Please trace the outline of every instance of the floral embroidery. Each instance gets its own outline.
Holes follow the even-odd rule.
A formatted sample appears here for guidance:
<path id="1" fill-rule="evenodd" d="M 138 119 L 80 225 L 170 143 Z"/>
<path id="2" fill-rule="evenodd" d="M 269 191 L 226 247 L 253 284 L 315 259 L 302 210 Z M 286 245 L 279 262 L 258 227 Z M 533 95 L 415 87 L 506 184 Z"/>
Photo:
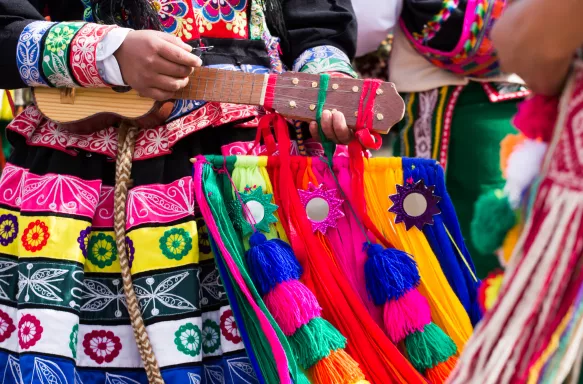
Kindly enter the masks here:
<path id="1" fill-rule="evenodd" d="M 198 326 L 191 323 L 186 324 L 181 326 L 175 333 L 175 337 L 174 341 L 179 351 L 187 355 L 194 357 L 200 354 L 201 346 L 201 338 L 202 338 L 200 329 Z"/>
<path id="2" fill-rule="evenodd" d="M 194 0 L 193 4 L 196 9 L 200 9 L 202 14 L 205 19 L 212 23 L 215 23 L 222 19 L 227 22 L 232 22 L 235 18 L 236 13 L 245 9 L 247 4 L 247 0 Z"/>
<path id="3" fill-rule="evenodd" d="M 39 341 L 41 337 L 43 332 L 43 328 L 39 320 L 34 316 L 30 314 L 25 314 L 20 320 L 18 326 L 18 332 L 19 344 L 22 349 L 28 349 L 35 345 Z"/>
<path id="4" fill-rule="evenodd" d="M 117 258 L 117 250 L 115 242 L 112 236 L 103 233 L 99 233 L 91 236 L 88 245 L 88 259 L 94 264 L 101 268 L 105 268 L 107 266 L 111 266 Z"/>
<path id="5" fill-rule="evenodd" d="M 0 311 L 0 342 L 3 342 L 8 339 L 11 335 L 16 329 L 16 328 L 12 319 L 7 313 L 1 310 Z"/>
<path id="6" fill-rule="evenodd" d="M 48 32 L 47 41 L 45 45 L 45 49 L 52 52 L 56 53 L 60 51 L 63 51 L 67 48 L 68 44 L 73 37 L 76 31 L 65 24 L 64 26 L 57 25 Z"/>
<path id="7" fill-rule="evenodd" d="M 220 344 L 220 340 L 219 327 L 217 323 L 207 318 L 203 324 L 202 337 L 202 344 L 203 352 L 207 354 L 213 353 L 218 349 Z"/>
<path id="8" fill-rule="evenodd" d="M 242 37 L 245 37 L 246 33 L 247 21 L 247 17 L 246 13 L 242 12 L 237 12 L 235 17 L 233 21 L 231 23 L 227 23 L 226 28 L 227 30 L 232 31 Z"/>
<path id="9" fill-rule="evenodd" d="M 77 358 L 77 353 L 78 333 L 78 328 L 79 330 L 78 324 L 75 324 L 70 334 L 69 339 L 69 347 L 71 351 L 73 358 Z"/>
<path id="10" fill-rule="evenodd" d="M 39 68 L 40 60 L 43 51 L 41 45 L 43 37 L 48 29 L 54 25 L 54 23 L 43 21 L 35 21 L 26 26 L 20 35 L 17 47 L 17 63 L 22 81 L 32 87 L 37 86 L 48 85 L 41 75 Z"/>
<path id="11" fill-rule="evenodd" d="M 194 12 L 195 22 L 195 24 L 199 26 L 198 30 L 200 34 L 204 33 L 206 31 L 211 31 L 212 29 L 213 24 L 205 19 L 201 12 Z"/>
<path id="12" fill-rule="evenodd" d="M 357 75 L 350 64 L 350 61 L 347 55 L 341 50 L 333 46 L 319 46 L 307 50 L 298 57 L 294 63 L 293 67 L 293 71 L 315 74 L 326 72 L 342 72 L 348 74 L 353 77 L 357 77 Z"/>
<path id="13" fill-rule="evenodd" d="M 24 247 L 27 251 L 34 252 L 41 250 L 47 244 L 50 234 L 47 226 L 43 221 L 37 220 L 29 224 L 25 230 L 21 239 Z"/>
<path id="14" fill-rule="evenodd" d="M 50 29 L 45 40 L 42 63 L 42 70 L 49 83 L 56 87 L 74 87 L 76 86 L 69 68 L 70 60 L 69 62 L 70 44 L 75 35 L 85 24 L 84 22 L 72 22 L 70 23 L 59 23 Z"/>
<path id="15" fill-rule="evenodd" d="M 189 13 L 189 6 L 185 0 L 153 0 L 152 4 L 157 11 L 161 23 L 165 31 L 180 37 L 184 36 L 187 40 L 192 38 L 192 31 L 194 27 L 194 20 Z"/>
<path id="16" fill-rule="evenodd" d="M 93 360 L 99 364 L 101 364 L 105 362 L 110 363 L 118 356 L 122 346 L 119 337 L 115 336 L 113 332 L 104 330 L 95 330 L 85 335 L 83 343 L 85 353 Z"/>
<path id="17" fill-rule="evenodd" d="M 77 241 L 84 257 L 87 257 L 87 252 L 88 246 L 89 236 L 93 227 L 89 226 L 85 229 L 81 231 Z"/>
<path id="18" fill-rule="evenodd" d="M 240 333 L 235 320 L 232 310 L 229 309 L 222 314 L 220 319 L 221 323 L 220 326 L 221 332 L 225 338 L 235 344 L 240 343 L 241 341 Z"/>
<path id="19" fill-rule="evenodd" d="M 196 222 L 198 234 L 199 251 L 203 254 L 210 254 L 211 252 L 210 239 L 209 235 L 208 230 L 204 222 L 204 219 L 198 219 Z"/>
<path id="20" fill-rule="evenodd" d="M 70 45 L 70 66 L 75 80 L 83 87 L 95 87 L 106 86 L 98 71 L 97 64 L 97 48 L 100 42 L 107 33 L 117 26 L 106 26 L 93 23 L 89 23 L 82 27 L 75 36 Z"/>
<path id="21" fill-rule="evenodd" d="M 183 228 L 172 228 L 164 233 L 164 234 L 160 240 L 160 248 L 165 256 L 170 259 L 180 260 L 189 253 L 192 248 L 192 238 Z"/>
<path id="22" fill-rule="evenodd" d="M 4 246 L 8 245 L 14 241 L 18 234 L 18 226 L 17 217 L 11 214 L 0 215 L 0 245 Z"/>
<path id="23" fill-rule="evenodd" d="M 135 250 L 133 241 L 127 236 L 126 237 L 126 243 L 129 260 L 129 267 L 131 268 L 133 264 L 135 254 Z"/>

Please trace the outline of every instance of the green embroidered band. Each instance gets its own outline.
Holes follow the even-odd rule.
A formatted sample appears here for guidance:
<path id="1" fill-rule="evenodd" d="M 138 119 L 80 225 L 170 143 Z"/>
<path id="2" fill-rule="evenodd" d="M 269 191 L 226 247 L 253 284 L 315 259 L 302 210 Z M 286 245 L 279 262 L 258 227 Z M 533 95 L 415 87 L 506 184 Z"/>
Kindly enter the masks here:
<path id="1" fill-rule="evenodd" d="M 75 35 L 86 23 L 84 22 L 63 22 L 53 26 L 49 31 L 46 38 L 43 51 L 42 68 L 45 77 L 53 87 L 73 87 L 77 86 L 70 71 L 69 67 L 70 45 Z"/>

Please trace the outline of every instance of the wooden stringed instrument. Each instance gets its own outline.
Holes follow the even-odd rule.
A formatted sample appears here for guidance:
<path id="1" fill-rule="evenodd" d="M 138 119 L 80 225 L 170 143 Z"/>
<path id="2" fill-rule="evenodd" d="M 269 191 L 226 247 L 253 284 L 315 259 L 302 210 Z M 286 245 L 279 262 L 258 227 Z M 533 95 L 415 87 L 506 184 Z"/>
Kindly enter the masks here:
<path id="1" fill-rule="evenodd" d="M 289 72 L 279 75 L 257 74 L 201 67 L 195 69 L 189 77 L 188 85 L 174 94 L 174 99 L 186 99 L 262 106 L 271 108 L 289 118 L 308 121 L 315 119 L 316 107 L 320 84 L 320 75 Z M 118 123 L 122 120 L 132 120 L 141 127 L 147 128 L 162 124 L 169 115 L 172 107 L 172 102 L 157 102 L 151 99 L 142 97 L 134 90 L 120 92 L 110 88 L 52 88 L 40 87 L 33 90 L 35 102 L 39 110 L 48 118 L 61 124 L 64 128 L 81 133 L 94 130 Z M 332 77 L 329 82 L 324 109 L 343 111 L 348 125 L 353 127 L 356 123 L 361 96 L 366 100 L 375 96 L 374 105 L 373 129 L 380 133 L 388 133 L 391 127 L 403 118 L 405 106 L 393 83 L 382 83 L 374 95 L 362 95 L 364 80 L 339 77 Z"/>

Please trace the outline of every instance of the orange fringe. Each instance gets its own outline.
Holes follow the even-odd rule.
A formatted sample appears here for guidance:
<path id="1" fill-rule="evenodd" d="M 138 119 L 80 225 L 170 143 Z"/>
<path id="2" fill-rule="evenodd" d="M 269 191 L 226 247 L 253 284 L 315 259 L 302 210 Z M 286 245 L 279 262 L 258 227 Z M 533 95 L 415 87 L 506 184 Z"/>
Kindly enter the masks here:
<path id="1" fill-rule="evenodd" d="M 430 383 L 435 384 L 441 383 L 445 383 L 451 373 L 455 367 L 458 360 L 456 356 L 451 356 L 447 361 L 440 363 L 434 367 L 426 370 L 425 376 Z"/>
<path id="2" fill-rule="evenodd" d="M 500 166 L 504 176 L 506 179 L 506 171 L 508 159 L 516 147 L 516 146 L 520 144 L 526 140 L 525 136 L 519 133 L 520 134 L 509 134 L 501 141 L 500 146 Z"/>
<path id="3" fill-rule="evenodd" d="M 342 349 L 337 349 L 339 350 L 333 351 L 325 358 L 319 361 L 308 371 L 311 377 L 312 384 L 369 384 L 356 361 Z"/>

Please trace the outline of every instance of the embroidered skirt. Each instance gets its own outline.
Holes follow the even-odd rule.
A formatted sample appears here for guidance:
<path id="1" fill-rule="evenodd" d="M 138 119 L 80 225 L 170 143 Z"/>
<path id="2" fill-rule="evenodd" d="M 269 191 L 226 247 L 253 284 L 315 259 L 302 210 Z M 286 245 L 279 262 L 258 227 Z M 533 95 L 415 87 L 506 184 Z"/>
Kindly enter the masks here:
<path id="1" fill-rule="evenodd" d="M 0 179 L 0 382 L 5 383 L 147 383 L 127 311 L 113 229 L 113 191 L 115 163 L 110 154 L 115 153 L 117 133 L 106 130 L 94 135 L 102 141 L 83 142 L 81 136 L 68 135 L 57 127 L 45 124 L 44 128 L 54 134 L 41 133 L 41 118 L 29 109 L 28 114 L 16 119 L 8 134 L 15 149 Z M 254 140 L 255 130 L 234 128 L 232 123 L 218 127 L 211 127 L 186 135 L 184 130 L 167 130 L 177 137 L 169 146 L 168 136 L 156 136 L 156 132 L 147 132 L 138 137 L 136 156 L 142 159 L 134 161 L 127 207 L 127 241 L 134 284 L 147 330 L 166 383 L 256 383 L 257 379 L 247 357 L 212 255 L 208 235 L 194 200 L 191 163 L 187 160 L 197 154 L 220 153 L 221 146 L 230 142 Z M 178 124 L 187 124 L 183 118 Z"/>

